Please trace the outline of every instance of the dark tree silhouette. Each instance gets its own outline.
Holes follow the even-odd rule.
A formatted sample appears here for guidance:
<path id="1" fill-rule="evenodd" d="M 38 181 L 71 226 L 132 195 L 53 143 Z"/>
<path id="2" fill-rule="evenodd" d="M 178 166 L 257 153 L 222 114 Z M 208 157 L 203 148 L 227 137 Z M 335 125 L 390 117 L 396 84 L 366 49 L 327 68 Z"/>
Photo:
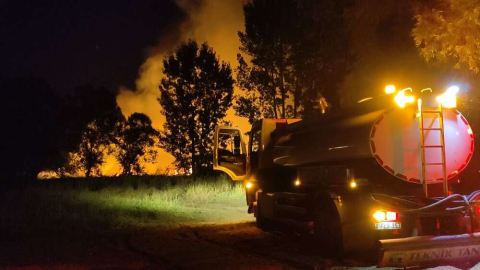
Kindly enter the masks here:
<path id="1" fill-rule="evenodd" d="M 211 153 L 213 132 L 215 127 L 224 116 L 231 105 L 233 92 L 233 81 L 230 65 L 224 62 L 220 62 L 212 48 L 205 43 L 199 46 L 195 40 L 189 40 L 178 47 L 175 52 L 164 59 L 164 68 L 163 72 L 165 76 L 160 85 L 161 96 L 159 102 L 166 119 L 161 137 L 161 146 L 174 156 L 179 167 L 187 171 L 192 168 L 194 175 L 211 165 L 211 159 L 207 155 Z"/>
<path id="2" fill-rule="evenodd" d="M 115 132 L 115 123 L 122 120 L 118 118 L 121 116 L 120 109 L 116 102 L 116 95 L 103 87 L 95 87 L 91 85 L 76 88 L 74 94 L 66 97 L 62 105 L 62 120 L 69 135 L 63 140 L 64 148 L 70 151 L 74 151 L 80 143 L 86 129 L 88 125 L 95 121 L 101 132 L 107 133 L 111 132 Z"/>
<path id="3" fill-rule="evenodd" d="M 74 95 L 66 97 L 66 101 L 63 106 L 63 119 L 65 128 L 68 135 L 63 142 L 62 148 L 69 152 L 68 159 L 59 170 L 61 175 L 66 174 L 73 174 L 77 172 L 83 172 L 89 178 L 93 172 L 97 177 L 100 173 L 100 168 L 104 163 L 104 159 L 106 154 L 110 153 L 112 149 L 111 144 L 115 144 L 115 139 L 119 133 L 125 119 L 120 110 L 116 102 L 116 96 L 103 87 L 98 88 L 88 85 L 76 89 Z"/>
<path id="4" fill-rule="evenodd" d="M 254 0 L 244 2 L 245 32 L 239 32 L 239 36 L 241 43 L 240 49 L 251 57 L 253 66 L 250 70 L 248 78 L 251 85 L 255 87 L 264 102 L 264 111 L 273 113 L 273 117 L 278 118 L 285 118 L 287 110 L 288 88 L 286 80 L 288 76 L 288 72 L 291 52 L 291 43 L 294 11 L 296 8 L 295 0 Z M 240 60 L 240 72 L 245 66 Z"/>
<path id="5" fill-rule="evenodd" d="M 274 111 L 274 106 L 272 105 L 274 98 L 271 91 L 269 89 L 267 80 L 263 80 L 265 84 L 258 83 L 262 80 L 254 76 L 262 74 L 257 72 L 252 72 L 252 68 L 248 66 L 248 65 L 242 56 L 238 53 L 237 58 L 239 65 L 235 70 L 237 75 L 236 82 L 237 87 L 242 90 L 241 94 L 235 96 L 235 102 L 234 109 L 237 116 L 248 118 L 249 123 L 252 124 L 256 120 L 260 119 L 262 116 L 268 118 L 273 118 L 275 114 Z"/>
<path id="6" fill-rule="evenodd" d="M 134 113 L 125 121 L 115 141 L 117 148 L 114 153 L 115 156 L 121 165 L 123 170 L 123 174 L 144 174 L 144 169 L 142 166 L 142 162 L 146 162 L 151 163 L 155 161 L 157 152 L 154 148 L 156 140 L 158 136 L 158 131 L 153 128 L 151 120 L 147 115 L 140 113 Z"/>
<path id="7" fill-rule="evenodd" d="M 111 149 L 108 137 L 101 129 L 95 121 L 87 125 L 82 136 L 81 141 L 75 154 L 78 161 L 78 163 L 76 167 L 76 171 L 84 171 L 86 178 L 90 177 L 93 172 L 95 176 L 100 176 L 100 169 L 104 162 L 105 156 Z"/>
<path id="8" fill-rule="evenodd" d="M 292 34 L 291 67 L 288 80 L 293 98 L 293 116 L 307 118 L 339 107 L 338 85 L 347 73 L 348 63 L 352 60 L 349 49 L 348 34 L 343 15 L 348 1 L 342 0 L 326 0 L 322 1 L 302 0 L 297 0 L 297 7 L 294 16 L 295 20 Z M 327 108 L 321 106 L 328 106 Z"/>
<path id="9" fill-rule="evenodd" d="M 236 97 L 236 115 L 247 117 L 251 121 L 261 116 L 271 118 L 309 117 L 320 112 L 320 100 L 324 99 L 323 103 L 336 107 L 339 103 L 337 86 L 346 74 L 346 62 L 348 55 L 347 33 L 343 23 L 344 1 L 327 0 L 323 1 L 301 0 L 253 0 L 244 3 L 245 31 L 239 33 L 242 51 L 251 57 L 251 66 L 248 65 L 242 56 L 238 55 L 239 66 L 236 70 L 237 76 L 237 85 L 244 93 Z"/>

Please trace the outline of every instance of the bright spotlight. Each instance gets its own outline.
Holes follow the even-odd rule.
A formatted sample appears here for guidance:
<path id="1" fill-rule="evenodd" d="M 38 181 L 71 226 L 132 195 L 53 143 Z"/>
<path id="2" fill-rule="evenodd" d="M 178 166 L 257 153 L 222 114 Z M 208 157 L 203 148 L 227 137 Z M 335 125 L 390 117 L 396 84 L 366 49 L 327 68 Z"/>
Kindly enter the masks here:
<path id="1" fill-rule="evenodd" d="M 391 94 L 396 92 L 396 87 L 393 85 L 387 85 L 385 88 L 386 95 L 387 94 Z"/>
<path id="2" fill-rule="evenodd" d="M 456 95 L 459 91 L 459 87 L 457 86 L 450 86 L 445 93 L 441 95 L 436 98 L 437 102 L 441 103 L 443 107 L 448 108 L 456 108 L 457 104 L 456 103 Z"/>
<path id="3" fill-rule="evenodd" d="M 447 91 L 447 92 L 451 92 L 452 93 L 457 94 L 459 90 L 459 87 L 457 86 L 452 86 L 448 88 Z"/>
<path id="4" fill-rule="evenodd" d="M 350 188 L 354 189 L 355 188 L 357 187 L 357 184 L 355 180 L 352 180 L 350 183 Z"/>
<path id="5" fill-rule="evenodd" d="M 412 89 L 410 88 L 406 88 L 397 93 L 394 99 L 394 100 L 399 107 L 401 108 L 405 108 L 406 104 L 415 102 L 415 97 L 413 96 L 409 96 L 405 95 L 405 92 L 408 91 L 412 92 Z"/>

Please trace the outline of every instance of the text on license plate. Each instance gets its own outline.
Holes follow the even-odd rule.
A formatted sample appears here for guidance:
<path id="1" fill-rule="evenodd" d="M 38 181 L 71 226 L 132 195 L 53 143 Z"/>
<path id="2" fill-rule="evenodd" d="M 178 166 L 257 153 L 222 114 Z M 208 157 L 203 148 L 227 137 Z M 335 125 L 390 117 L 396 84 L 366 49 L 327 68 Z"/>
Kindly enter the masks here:
<path id="1" fill-rule="evenodd" d="M 379 223 L 375 223 L 375 230 L 386 230 L 401 229 L 401 223 L 399 222 L 381 222 Z"/>

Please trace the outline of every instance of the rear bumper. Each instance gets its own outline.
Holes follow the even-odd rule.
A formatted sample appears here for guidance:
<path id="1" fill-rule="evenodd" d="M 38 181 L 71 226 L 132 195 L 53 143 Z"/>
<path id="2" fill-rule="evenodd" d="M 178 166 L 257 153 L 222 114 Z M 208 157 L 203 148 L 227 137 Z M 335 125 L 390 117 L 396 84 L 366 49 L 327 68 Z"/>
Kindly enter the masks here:
<path id="1" fill-rule="evenodd" d="M 380 254 L 378 266 L 381 267 L 391 266 L 396 267 L 403 267 L 421 265 L 430 263 L 443 261 L 468 260 L 480 260 L 480 232 L 476 233 L 456 235 L 440 236 L 420 236 L 397 239 L 381 240 Z"/>

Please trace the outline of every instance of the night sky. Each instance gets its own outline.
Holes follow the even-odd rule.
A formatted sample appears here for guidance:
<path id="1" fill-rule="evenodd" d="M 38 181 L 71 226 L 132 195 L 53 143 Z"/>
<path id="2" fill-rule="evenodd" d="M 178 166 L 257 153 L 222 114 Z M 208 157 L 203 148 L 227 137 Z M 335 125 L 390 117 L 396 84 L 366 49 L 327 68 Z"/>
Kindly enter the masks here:
<path id="1" fill-rule="evenodd" d="M 139 68 L 148 56 L 148 49 L 154 46 L 170 26 L 178 24 L 185 16 L 173 1 L 166 0 L 156 1 L 24 1 L 1 1 L 0 6 L 0 73 L 2 77 L 25 76 L 34 76 L 46 79 L 55 90 L 61 93 L 71 92 L 75 87 L 87 84 L 106 87 L 115 93 L 121 85 L 130 88 L 134 87 Z"/>

